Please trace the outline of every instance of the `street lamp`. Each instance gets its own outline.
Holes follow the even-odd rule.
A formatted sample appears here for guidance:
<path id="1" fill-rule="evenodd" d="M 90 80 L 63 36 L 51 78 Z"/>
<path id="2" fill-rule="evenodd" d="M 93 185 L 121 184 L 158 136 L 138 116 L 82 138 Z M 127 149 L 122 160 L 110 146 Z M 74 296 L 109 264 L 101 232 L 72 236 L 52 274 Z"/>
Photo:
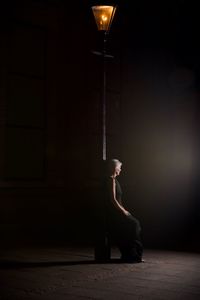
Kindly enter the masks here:
<path id="1" fill-rule="evenodd" d="M 98 6 L 92 6 L 92 9 L 95 20 L 99 31 L 101 31 L 104 33 L 103 44 L 103 49 L 102 53 L 99 54 L 103 56 L 103 80 L 102 101 L 102 154 L 103 160 L 106 160 L 106 108 L 106 62 L 105 58 L 108 57 L 113 57 L 106 54 L 106 47 L 107 37 L 114 17 L 116 9 L 116 6 L 100 5 L 96 5 Z"/>
<path id="2" fill-rule="evenodd" d="M 96 6 L 92 6 L 92 9 L 95 19 L 98 29 L 99 30 L 105 31 L 107 34 L 111 26 L 114 16 L 116 10 L 116 6 L 109 6 L 103 5 L 100 5 Z"/>

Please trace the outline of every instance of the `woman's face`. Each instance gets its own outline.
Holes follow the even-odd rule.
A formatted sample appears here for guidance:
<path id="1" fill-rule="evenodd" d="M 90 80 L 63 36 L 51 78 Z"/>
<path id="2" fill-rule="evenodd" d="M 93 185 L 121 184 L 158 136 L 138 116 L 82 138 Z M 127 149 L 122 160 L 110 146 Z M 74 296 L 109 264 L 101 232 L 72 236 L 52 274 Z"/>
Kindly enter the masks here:
<path id="1" fill-rule="evenodd" d="M 121 171 L 121 164 L 118 164 L 117 166 L 116 164 L 115 171 L 116 176 L 120 175 Z"/>

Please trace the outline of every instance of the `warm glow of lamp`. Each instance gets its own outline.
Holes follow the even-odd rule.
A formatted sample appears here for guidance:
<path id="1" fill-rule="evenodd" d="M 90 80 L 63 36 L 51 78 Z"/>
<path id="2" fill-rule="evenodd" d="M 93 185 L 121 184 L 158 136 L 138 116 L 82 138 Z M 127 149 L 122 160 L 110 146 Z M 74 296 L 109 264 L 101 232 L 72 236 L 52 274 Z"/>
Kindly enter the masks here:
<path id="1" fill-rule="evenodd" d="M 116 9 L 116 7 L 115 6 L 111 6 L 100 5 L 96 6 L 93 6 L 92 9 L 94 16 L 98 29 L 98 30 L 103 31 L 109 31 Z"/>

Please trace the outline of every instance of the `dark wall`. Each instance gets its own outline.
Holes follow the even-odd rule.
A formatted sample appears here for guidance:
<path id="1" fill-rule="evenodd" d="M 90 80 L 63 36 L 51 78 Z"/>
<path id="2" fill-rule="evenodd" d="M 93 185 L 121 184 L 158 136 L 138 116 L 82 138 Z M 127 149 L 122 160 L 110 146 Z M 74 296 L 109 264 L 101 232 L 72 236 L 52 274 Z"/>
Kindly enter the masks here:
<path id="1" fill-rule="evenodd" d="M 26 241 L 33 239 L 68 241 L 89 241 L 93 234 L 92 226 L 93 212 L 97 198 L 102 163 L 101 134 L 101 109 L 102 63 L 101 57 L 93 54 L 93 50 L 101 51 L 102 37 L 97 31 L 90 7 L 93 2 L 67 4 L 63 1 L 33 1 L 11 1 L 1 5 L 1 112 L 1 130 L 0 169 L 1 187 L 1 234 Z M 115 57 L 106 61 L 107 79 L 107 158 L 118 157 L 123 161 L 123 171 L 120 177 L 126 205 L 142 221 L 145 246 L 177 247 L 182 248 L 189 244 L 189 248 L 194 250 L 199 249 L 197 238 L 199 231 L 199 51 L 196 38 L 198 26 L 194 8 L 187 5 L 187 1 L 175 1 L 164 6 L 144 1 L 137 3 L 118 1 L 119 5 L 108 40 L 108 53 Z"/>
<path id="2" fill-rule="evenodd" d="M 88 156 L 89 148 L 87 124 L 88 104 L 87 100 L 88 90 L 87 68 L 89 55 L 88 51 L 87 38 L 83 40 L 87 30 L 87 24 L 81 12 L 81 8 L 76 11 L 76 5 L 68 6 L 62 1 L 9 1 L 1 4 L 1 108 L 1 209 L 2 235 L 11 237 L 28 238 L 31 233 L 38 235 L 42 234 L 43 239 L 48 233 L 50 238 L 56 238 L 58 232 L 53 233 L 52 228 L 59 228 L 58 233 L 62 231 L 62 227 L 66 226 L 66 235 L 64 239 L 68 240 L 71 230 L 75 213 L 82 209 L 83 192 L 88 174 Z M 72 24 L 72 16 L 77 12 L 78 23 Z"/>

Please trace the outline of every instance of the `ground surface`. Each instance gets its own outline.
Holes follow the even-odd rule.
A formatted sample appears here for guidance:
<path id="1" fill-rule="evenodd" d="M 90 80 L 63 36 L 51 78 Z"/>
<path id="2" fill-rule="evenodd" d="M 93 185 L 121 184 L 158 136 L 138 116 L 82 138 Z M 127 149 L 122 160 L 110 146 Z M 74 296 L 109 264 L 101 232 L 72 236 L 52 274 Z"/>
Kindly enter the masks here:
<path id="1" fill-rule="evenodd" d="M 0 284 L 0 300 L 43 300 L 106 299 L 124 300 L 135 299 L 139 300 L 146 299 L 151 300 L 164 299 L 169 300 L 173 299 L 188 300 L 200 300 L 200 254 L 193 253 L 153 250 L 145 250 L 144 254 L 145 262 L 137 264 L 131 264 L 119 263 L 118 259 L 119 255 L 117 249 L 112 249 L 112 254 L 113 262 L 105 264 L 96 264 L 94 261 L 92 248 L 78 247 L 51 247 L 26 247 L 1 251 Z"/>

